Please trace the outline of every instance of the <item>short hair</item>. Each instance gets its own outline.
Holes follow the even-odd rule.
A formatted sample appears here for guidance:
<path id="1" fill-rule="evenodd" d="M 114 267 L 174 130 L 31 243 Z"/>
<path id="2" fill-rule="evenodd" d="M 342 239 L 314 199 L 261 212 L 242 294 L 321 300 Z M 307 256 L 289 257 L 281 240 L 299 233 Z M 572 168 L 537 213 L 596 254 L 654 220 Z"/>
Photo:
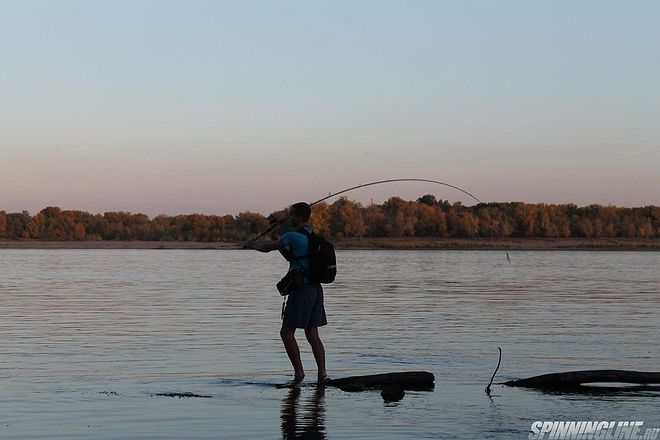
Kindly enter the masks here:
<path id="1" fill-rule="evenodd" d="M 304 221 L 308 221 L 311 215 L 311 208 L 309 204 L 305 202 L 299 202 L 291 205 L 291 216 L 295 215 L 297 217 L 301 217 Z"/>

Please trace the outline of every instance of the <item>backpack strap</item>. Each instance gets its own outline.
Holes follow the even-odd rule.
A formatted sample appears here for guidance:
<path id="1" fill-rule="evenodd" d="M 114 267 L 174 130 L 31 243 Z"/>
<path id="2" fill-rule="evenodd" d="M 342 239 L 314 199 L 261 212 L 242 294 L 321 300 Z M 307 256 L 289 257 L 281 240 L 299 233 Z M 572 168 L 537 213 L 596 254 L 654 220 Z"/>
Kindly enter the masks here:
<path id="1" fill-rule="evenodd" d="M 303 228 L 300 228 L 300 229 L 295 232 L 297 232 L 301 233 L 307 237 L 309 240 L 311 237 L 312 233 L 310 233 L 307 229 Z"/>

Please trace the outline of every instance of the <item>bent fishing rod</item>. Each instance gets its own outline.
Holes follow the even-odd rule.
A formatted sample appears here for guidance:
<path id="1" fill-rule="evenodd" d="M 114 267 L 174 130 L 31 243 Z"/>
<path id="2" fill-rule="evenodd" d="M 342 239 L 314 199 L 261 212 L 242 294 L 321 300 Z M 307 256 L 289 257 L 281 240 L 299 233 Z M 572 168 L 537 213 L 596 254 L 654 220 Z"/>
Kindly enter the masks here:
<path id="1" fill-rule="evenodd" d="M 395 182 L 423 182 L 437 184 L 455 189 L 469 196 L 481 204 L 483 204 L 483 202 L 469 192 L 457 186 L 448 183 L 435 180 L 414 178 L 402 178 L 398 179 L 393 179 L 381 180 L 358 185 L 328 195 L 308 205 L 312 206 L 328 199 L 354 190 L 366 187 L 376 185 Z M 279 220 L 274 223 L 264 232 L 251 241 L 256 241 L 269 233 L 278 226 L 288 219 L 286 218 Z"/>

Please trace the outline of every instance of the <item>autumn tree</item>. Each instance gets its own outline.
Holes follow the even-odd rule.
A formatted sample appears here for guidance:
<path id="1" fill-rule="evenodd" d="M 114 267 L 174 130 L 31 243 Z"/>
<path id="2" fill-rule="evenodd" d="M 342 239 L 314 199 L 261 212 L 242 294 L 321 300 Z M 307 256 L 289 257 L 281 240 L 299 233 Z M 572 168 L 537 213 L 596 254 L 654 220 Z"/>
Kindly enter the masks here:
<path id="1" fill-rule="evenodd" d="M 367 231 L 364 222 L 361 211 L 362 207 L 359 203 L 351 201 L 343 196 L 330 206 L 329 218 L 329 222 L 331 226 L 331 232 L 333 236 L 342 238 L 345 237 L 358 237 L 363 235 Z"/>
<path id="2" fill-rule="evenodd" d="M 413 204 L 404 200 L 399 197 L 390 197 L 383 205 L 383 210 L 385 217 L 385 234 L 389 237 L 394 237 L 415 236 L 415 225 L 417 221 L 415 214 L 415 208 Z"/>
<path id="3" fill-rule="evenodd" d="M 565 238 L 569 237 L 604 238 L 621 237 L 651 239 L 660 238 L 660 207 L 652 206 L 633 208 L 593 205 L 579 207 L 574 204 L 530 204 L 519 202 L 481 204 L 469 206 L 436 199 L 431 195 L 425 195 L 412 202 L 393 196 L 382 204 L 371 203 L 367 207 L 343 197 L 331 204 L 321 203 L 314 206 L 311 222 L 315 230 L 333 239 L 348 237 L 418 237 L 495 238 L 518 237 Z M 102 214 L 92 214 L 82 211 L 63 210 L 58 207 L 50 206 L 31 216 L 28 212 L 14 213 L 0 212 L 0 238 L 9 239 L 74 240 L 139 240 L 242 241 L 268 229 L 268 220 L 259 213 L 244 212 L 235 217 L 231 215 L 217 216 L 194 214 L 171 216 L 162 214 L 150 219 L 146 214 L 122 212 L 106 212 Z M 285 223 L 277 233 L 281 234 L 289 226 Z M 286 217 L 287 210 L 282 210 L 279 215 Z"/>
<path id="4" fill-rule="evenodd" d="M 326 202 L 322 202 L 313 206 L 310 221 L 312 227 L 314 231 L 323 235 L 329 235 L 331 232 L 331 223 L 330 225 L 331 210 L 330 206 Z"/>
<path id="5" fill-rule="evenodd" d="M 385 235 L 385 215 L 381 206 L 373 203 L 370 203 L 363 211 L 363 218 L 366 230 L 366 235 L 372 237 L 381 237 Z"/>
<path id="6" fill-rule="evenodd" d="M 268 220 L 262 215 L 258 213 L 248 212 L 242 212 L 237 216 L 235 224 L 236 240 L 245 240 L 264 231 L 268 228 Z"/>
<path id="7" fill-rule="evenodd" d="M 416 220 L 414 226 L 414 235 L 420 237 L 445 237 L 447 234 L 446 214 L 435 204 L 435 198 L 433 198 L 433 203 L 425 203 L 418 200 L 418 204 L 414 207 Z"/>
<path id="8" fill-rule="evenodd" d="M 19 213 L 12 213 L 6 214 L 6 237 L 13 240 L 20 239 L 27 239 L 31 238 L 27 229 L 27 226 L 31 220 L 31 215 L 26 211 Z"/>
<path id="9" fill-rule="evenodd" d="M 0 211 L 0 238 L 7 238 L 7 220 L 5 211 Z"/>

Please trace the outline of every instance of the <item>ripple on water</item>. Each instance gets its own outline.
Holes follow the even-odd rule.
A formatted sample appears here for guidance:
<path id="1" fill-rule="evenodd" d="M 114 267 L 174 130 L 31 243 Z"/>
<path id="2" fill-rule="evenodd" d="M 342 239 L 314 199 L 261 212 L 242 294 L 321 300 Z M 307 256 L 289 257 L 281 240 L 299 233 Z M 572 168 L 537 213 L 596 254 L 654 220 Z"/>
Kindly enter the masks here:
<path id="1" fill-rule="evenodd" d="M 292 377 L 279 337 L 281 299 L 273 287 L 286 267 L 276 255 L 234 251 L 193 251 L 79 250 L 45 251 L 1 250 L 0 295 L 2 343 L 0 347 L 1 436 L 35 438 L 136 438 L 217 438 L 219 431 L 228 438 L 271 438 L 294 433 L 336 438 L 525 438 L 533 420 L 644 420 L 647 426 L 660 426 L 654 393 L 603 396 L 559 395 L 496 387 L 492 402 L 483 392 L 497 361 L 497 346 L 503 348 L 503 361 L 497 381 L 575 369 L 603 368 L 657 370 L 660 363 L 657 341 L 660 311 L 660 254 L 651 252 L 515 252 L 509 264 L 500 252 L 339 251 L 340 274 L 337 283 L 324 287 L 329 325 L 321 329 L 331 377 L 405 370 L 429 370 L 437 376 L 434 392 L 409 392 L 398 404 L 384 404 L 378 392 L 350 393 L 327 389 L 320 397 L 312 386 L 295 391 L 276 388 Z M 302 334 L 298 335 L 308 376 L 315 377 L 314 360 Z M 162 393 L 192 394 L 213 397 L 169 399 L 152 395 Z"/>

